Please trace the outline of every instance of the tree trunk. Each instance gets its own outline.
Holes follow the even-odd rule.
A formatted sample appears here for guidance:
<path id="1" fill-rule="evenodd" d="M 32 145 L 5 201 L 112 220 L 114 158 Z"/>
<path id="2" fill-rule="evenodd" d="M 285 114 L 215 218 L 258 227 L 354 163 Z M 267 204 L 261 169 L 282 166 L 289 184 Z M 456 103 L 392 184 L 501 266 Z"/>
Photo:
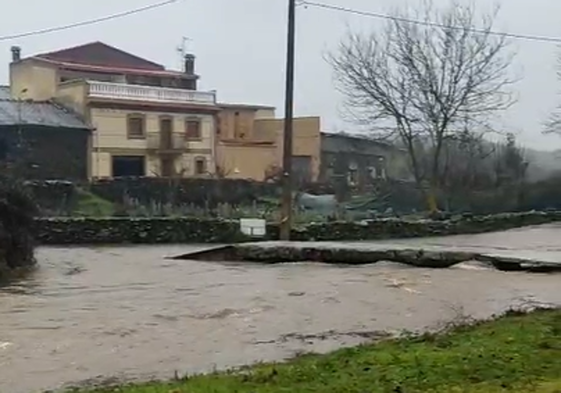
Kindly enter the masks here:
<path id="1" fill-rule="evenodd" d="M 431 185 L 427 193 L 427 206 L 429 210 L 429 213 L 435 213 L 438 211 L 437 194 L 436 196 L 437 188 L 433 185 Z"/>

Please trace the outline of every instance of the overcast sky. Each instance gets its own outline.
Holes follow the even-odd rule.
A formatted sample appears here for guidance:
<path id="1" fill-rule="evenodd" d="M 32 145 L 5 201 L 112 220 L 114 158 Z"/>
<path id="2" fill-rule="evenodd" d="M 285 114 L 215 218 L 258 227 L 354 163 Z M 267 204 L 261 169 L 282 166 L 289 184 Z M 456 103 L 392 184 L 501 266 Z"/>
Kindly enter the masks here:
<path id="1" fill-rule="evenodd" d="M 1 68 L 0 83 L 7 84 L 11 45 L 20 45 L 24 56 L 94 41 L 102 41 L 173 68 L 179 68 L 180 64 L 177 48 L 183 35 L 191 38 L 187 48 L 197 54 L 197 70 L 201 77 L 201 89 L 217 89 L 220 101 L 277 105 L 279 116 L 283 113 L 285 34 L 287 0 L 183 0 L 169 6 L 116 20 L 71 30 L 14 40 L 0 41 L 0 60 L 5 66 Z M 323 54 L 338 43 L 347 26 L 363 28 L 382 24 L 380 20 L 313 8 L 298 8 L 298 18 L 295 108 L 297 115 L 321 115 L 323 131 L 352 131 L 354 127 L 341 121 L 339 115 L 340 96 L 334 91 L 330 69 L 323 59 Z M 504 128 L 517 134 L 520 141 L 532 147 L 551 150 L 561 148 L 561 137 L 546 137 L 541 134 L 542 124 L 551 108 L 555 106 L 561 86 L 555 75 L 556 44 L 524 41 L 515 41 L 518 53 L 514 70 L 522 73 L 523 79 L 517 86 L 520 101 L 505 117 Z M 0 36 L 66 24 L 153 4 L 159 0 L 48 0 L 20 0 L 11 4 L 0 27 Z M 504 0 L 497 27 L 503 31 L 527 34 L 561 37 L 561 0 Z M 321 2 L 375 12 L 386 12 L 395 4 L 405 4 L 405 0 L 317 0 Z M 495 0 L 477 0 L 483 10 L 488 10 Z"/>

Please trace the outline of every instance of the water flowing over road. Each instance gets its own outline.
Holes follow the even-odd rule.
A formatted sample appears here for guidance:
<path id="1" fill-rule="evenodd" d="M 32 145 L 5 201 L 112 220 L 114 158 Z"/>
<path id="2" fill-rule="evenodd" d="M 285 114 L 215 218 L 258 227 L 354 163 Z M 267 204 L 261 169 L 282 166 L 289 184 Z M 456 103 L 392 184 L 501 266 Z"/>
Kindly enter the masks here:
<path id="1" fill-rule="evenodd" d="M 484 318 L 513 306 L 534 305 L 561 305 L 561 274 L 501 273 L 475 264 L 439 270 L 412 268 L 390 263 L 350 267 L 305 263 L 267 266 L 255 264 L 169 260 L 164 257 L 205 248 L 190 246 L 111 247 L 42 248 L 37 251 L 40 269 L 24 281 L 0 289 L 0 393 L 29 393 L 102 377 L 135 378 L 170 378 L 176 372 L 182 374 L 240 365 L 262 360 L 279 360 L 303 351 L 326 351 L 377 337 L 378 332 L 435 328 L 460 316 Z M 411 244 L 445 244 L 460 248 L 498 250 L 516 255 L 546 255 L 561 262 L 561 226 L 549 225 L 494 234 L 405 240 Z"/>

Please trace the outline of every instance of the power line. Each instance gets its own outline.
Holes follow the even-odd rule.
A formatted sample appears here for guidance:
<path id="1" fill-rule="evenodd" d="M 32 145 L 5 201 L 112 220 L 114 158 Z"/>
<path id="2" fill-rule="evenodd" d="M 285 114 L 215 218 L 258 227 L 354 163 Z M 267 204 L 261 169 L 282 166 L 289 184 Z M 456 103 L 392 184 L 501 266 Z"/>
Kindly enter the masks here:
<path id="1" fill-rule="evenodd" d="M 126 11 L 88 20 L 54 27 L 47 28 L 15 34 L 3 36 L 0 36 L 0 41 L 4 41 L 45 34 L 91 25 L 103 22 L 121 18 L 140 13 L 166 6 L 179 2 L 181 0 L 168 0 Z"/>
<path id="2" fill-rule="evenodd" d="M 561 38 L 557 37 L 553 37 L 533 35 L 510 33 L 494 31 L 487 31 L 474 28 L 466 29 L 463 27 L 446 25 L 433 22 L 428 22 L 412 19 L 373 12 L 359 10 L 346 7 L 333 5 L 311 1 L 304 0 L 300 0 L 298 4 L 300 6 L 306 6 L 341 12 L 362 16 L 403 22 L 432 27 L 441 27 L 451 29 L 472 31 L 471 32 L 483 34 L 489 34 L 523 40 L 556 43 L 561 43 Z"/>

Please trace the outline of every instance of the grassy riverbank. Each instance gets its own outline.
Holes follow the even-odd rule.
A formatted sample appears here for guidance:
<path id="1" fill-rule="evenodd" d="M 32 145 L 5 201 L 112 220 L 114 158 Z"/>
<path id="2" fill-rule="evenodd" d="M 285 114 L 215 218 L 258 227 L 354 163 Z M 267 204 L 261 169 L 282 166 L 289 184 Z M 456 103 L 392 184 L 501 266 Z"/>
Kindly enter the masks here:
<path id="1" fill-rule="evenodd" d="M 538 311 L 524 315 L 511 313 L 494 321 L 454 328 L 449 333 L 385 341 L 375 344 L 337 351 L 326 355 L 306 355 L 283 364 L 258 365 L 236 372 L 197 376 L 178 381 L 80 391 L 80 393 L 213 393 L 256 392 L 269 393 L 292 392 L 296 393 L 355 392 L 359 393 L 398 392 L 406 393 L 419 392 L 461 392 L 482 393 L 505 392 L 535 392 L 550 393 L 561 392 L 561 310 L 549 311 Z"/>

